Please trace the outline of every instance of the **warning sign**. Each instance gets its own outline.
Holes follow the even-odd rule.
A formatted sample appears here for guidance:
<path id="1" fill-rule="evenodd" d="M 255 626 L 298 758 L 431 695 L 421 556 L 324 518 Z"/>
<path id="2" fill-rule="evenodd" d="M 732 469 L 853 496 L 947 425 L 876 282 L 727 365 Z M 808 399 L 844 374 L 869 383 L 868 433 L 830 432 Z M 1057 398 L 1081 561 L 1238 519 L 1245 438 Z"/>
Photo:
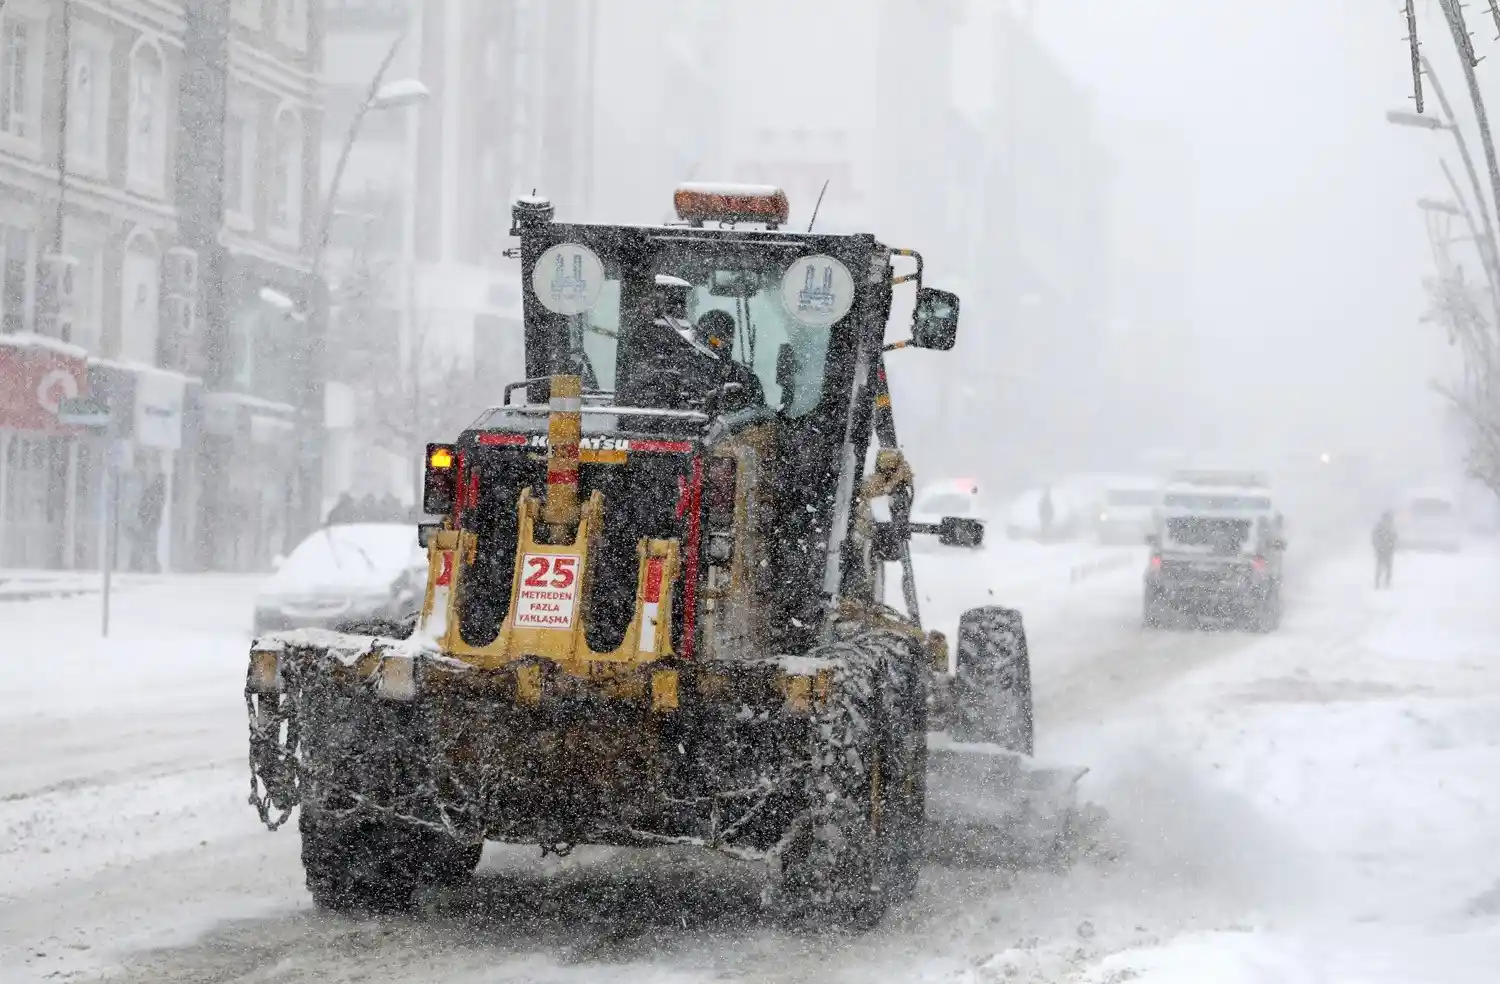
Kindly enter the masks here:
<path id="1" fill-rule="evenodd" d="M 523 558 L 521 582 L 518 586 L 513 626 L 519 628 L 572 629 L 579 587 L 578 557 L 572 555 L 534 554 L 528 553 Z"/>

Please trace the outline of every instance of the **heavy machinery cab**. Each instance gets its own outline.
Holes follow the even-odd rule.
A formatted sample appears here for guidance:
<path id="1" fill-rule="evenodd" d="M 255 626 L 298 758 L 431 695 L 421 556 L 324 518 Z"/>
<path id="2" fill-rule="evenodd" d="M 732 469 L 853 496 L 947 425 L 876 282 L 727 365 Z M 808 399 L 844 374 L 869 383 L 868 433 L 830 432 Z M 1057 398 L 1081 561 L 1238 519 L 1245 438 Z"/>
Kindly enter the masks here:
<path id="1" fill-rule="evenodd" d="M 868 235 L 823 235 L 785 231 L 786 198 L 774 188 L 687 185 L 675 195 L 682 226 L 651 227 L 555 223 L 545 202 L 521 201 L 515 210 L 524 292 L 525 377 L 504 387 L 505 403 L 486 412 L 450 446 L 452 469 L 438 470 L 426 508 L 478 538 L 458 607 L 464 640 L 481 645 L 499 631 L 512 595 L 518 527 L 517 498 L 524 487 L 541 497 L 547 487 L 553 379 L 579 379 L 577 498 L 602 492 L 604 536 L 592 554 L 589 648 L 607 652 L 623 640 L 634 613 L 638 542 L 659 539 L 680 543 L 681 588 L 673 595 L 672 650 L 678 656 L 709 655 L 722 646 L 769 653 L 806 651 L 840 599 L 877 587 L 854 508 L 877 411 L 889 413 L 880 363 L 894 284 L 921 276 L 892 276 L 892 251 Z M 957 298 L 921 286 L 916 343 L 950 347 L 957 318 Z"/>

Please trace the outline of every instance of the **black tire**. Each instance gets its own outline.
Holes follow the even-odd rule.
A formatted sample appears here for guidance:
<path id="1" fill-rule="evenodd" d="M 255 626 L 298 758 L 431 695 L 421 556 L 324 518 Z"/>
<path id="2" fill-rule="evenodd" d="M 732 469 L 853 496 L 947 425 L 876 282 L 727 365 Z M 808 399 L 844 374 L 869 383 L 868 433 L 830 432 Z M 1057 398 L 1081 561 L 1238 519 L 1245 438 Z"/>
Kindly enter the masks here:
<path id="1" fill-rule="evenodd" d="M 477 866 L 483 845 L 461 844 L 441 832 L 400 821 L 366 815 L 330 816 L 304 807 L 299 817 L 301 855 L 307 886 L 316 906 L 336 912 L 399 911 L 412 906 L 421 888 L 432 885 L 451 886 L 463 883 Z"/>
<path id="2" fill-rule="evenodd" d="M 1168 608 L 1159 590 L 1147 587 L 1144 592 L 1142 610 L 1142 624 L 1145 629 L 1157 629 L 1165 626 L 1169 612 Z"/>
<path id="3" fill-rule="evenodd" d="M 914 891 L 921 862 L 921 822 L 912 813 L 926 789 L 915 795 L 900 795 L 925 767 L 925 731 L 910 731 L 922 723 L 921 712 L 896 714 L 907 701 L 926 694 L 907 685 L 918 672 L 913 644 L 895 633 L 868 630 L 818 648 L 809 655 L 832 660 L 833 677 L 828 699 L 814 715 L 809 729 L 810 751 L 805 793 L 806 828 L 781 858 L 776 894 L 781 917 L 808 928 L 845 927 L 864 930 L 877 924 L 891 904 Z"/>
<path id="4" fill-rule="evenodd" d="M 1267 593 L 1254 612 L 1252 618 L 1252 628 L 1256 633 L 1268 634 L 1278 630 L 1281 622 L 1281 595 L 1279 587 L 1272 587 Z"/>
<path id="5" fill-rule="evenodd" d="M 1034 754 L 1034 724 L 1032 690 L 1026 638 L 1021 613 L 997 606 L 971 609 L 960 618 L 955 678 L 953 685 L 954 712 L 950 732 L 956 741 L 994 744 L 1027 756 Z"/>
<path id="6" fill-rule="evenodd" d="M 914 650 L 908 640 L 896 636 L 890 639 L 891 658 L 887 661 L 886 685 L 882 695 L 885 743 L 882 755 L 881 812 L 890 835 L 884 840 L 888 853 L 884 861 L 884 884 L 890 903 L 908 900 L 916 893 L 925 852 L 928 675 L 921 663 L 922 653 Z"/>

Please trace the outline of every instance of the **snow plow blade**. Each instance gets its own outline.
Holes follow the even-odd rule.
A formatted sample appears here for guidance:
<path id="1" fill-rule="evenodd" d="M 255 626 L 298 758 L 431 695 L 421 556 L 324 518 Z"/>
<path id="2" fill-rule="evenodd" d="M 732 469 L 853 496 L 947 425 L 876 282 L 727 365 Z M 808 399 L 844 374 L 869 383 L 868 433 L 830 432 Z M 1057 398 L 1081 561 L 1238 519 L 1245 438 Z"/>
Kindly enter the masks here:
<path id="1" fill-rule="evenodd" d="M 1099 808 L 1079 805 L 1077 787 L 1087 768 L 1043 768 L 1033 759 L 996 745 L 955 742 L 945 733 L 929 734 L 926 801 L 928 861 L 949 866 L 1024 868 L 1049 868 L 1069 865 L 1088 842 L 1101 815 Z"/>

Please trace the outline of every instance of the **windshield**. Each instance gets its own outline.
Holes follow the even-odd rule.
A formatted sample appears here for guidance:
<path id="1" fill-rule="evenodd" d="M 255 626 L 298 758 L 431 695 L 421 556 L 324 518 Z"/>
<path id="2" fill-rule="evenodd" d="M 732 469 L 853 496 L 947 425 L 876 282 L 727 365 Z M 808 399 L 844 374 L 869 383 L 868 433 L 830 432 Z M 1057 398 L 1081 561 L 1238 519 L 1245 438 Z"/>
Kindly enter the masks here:
<path id="1" fill-rule="evenodd" d="M 1106 495 L 1106 503 L 1111 506 L 1137 506 L 1148 507 L 1154 505 L 1159 499 L 1158 493 L 1152 490 L 1125 489 L 1109 490 Z"/>
<path id="2" fill-rule="evenodd" d="M 578 231 L 579 240 L 555 244 L 540 255 L 529 280 L 540 308 L 528 314 L 527 375 L 550 375 L 561 356 L 583 377 L 585 391 L 613 392 L 617 405 L 702 410 L 711 394 L 723 395 L 729 411 L 759 405 L 793 418 L 805 417 L 823 404 L 835 337 L 850 334 L 844 327 L 855 307 L 855 277 L 846 261 L 815 251 L 814 242 L 767 242 L 650 236 L 633 230 Z M 835 239 L 822 248 L 842 248 Z"/>
<path id="3" fill-rule="evenodd" d="M 724 312 L 733 322 L 730 357 L 755 375 L 764 393 L 766 405 L 796 418 L 805 415 L 820 403 L 832 326 L 807 324 L 794 318 L 784 298 L 783 282 L 803 269 L 810 278 L 815 271 L 793 254 L 733 252 L 715 256 L 701 248 L 665 255 L 659 273 L 676 276 L 692 285 L 686 304 L 687 323 L 698 327 L 712 311 Z"/>
<path id="4" fill-rule="evenodd" d="M 575 334 L 574 347 L 581 347 L 583 358 L 582 374 L 584 389 L 595 391 L 613 391 L 616 383 L 616 364 L 620 327 L 621 284 L 618 279 L 606 278 L 594 309 L 570 319 L 570 327 Z"/>

